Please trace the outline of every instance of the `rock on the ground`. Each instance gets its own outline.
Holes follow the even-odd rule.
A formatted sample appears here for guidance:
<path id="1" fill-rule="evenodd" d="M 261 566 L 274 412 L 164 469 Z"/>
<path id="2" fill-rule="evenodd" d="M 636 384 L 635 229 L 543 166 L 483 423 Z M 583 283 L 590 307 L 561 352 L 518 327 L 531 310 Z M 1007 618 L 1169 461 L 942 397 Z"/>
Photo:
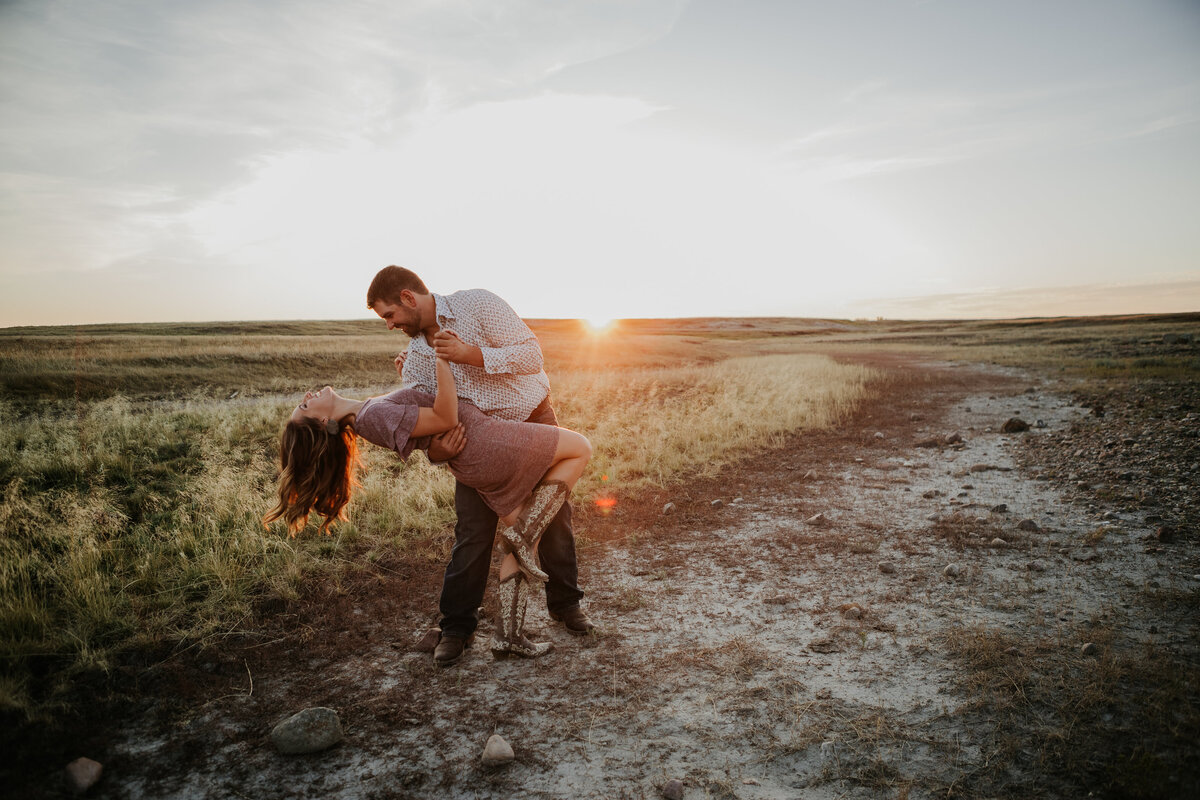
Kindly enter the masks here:
<path id="1" fill-rule="evenodd" d="M 943 570 L 943 576 L 954 578 L 959 577 L 964 574 L 964 569 L 963 565 L 956 563 L 949 563 Z"/>
<path id="2" fill-rule="evenodd" d="M 676 507 L 673 502 L 668 502 L 662 507 L 662 512 L 664 515 L 672 513 Z"/>
<path id="3" fill-rule="evenodd" d="M 1008 542 L 1002 538 L 996 537 L 991 540 L 990 545 L 997 548 L 1003 548 L 1008 546 Z"/>
<path id="4" fill-rule="evenodd" d="M 804 520 L 807 525 L 821 525 L 825 523 L 827 519 L 823 513 L 818 513 Z"/>
<path id="5" fill-rule="evenodd" d="M 338 715 L 334 710 L 323 707 L 312 707 L 304 710 L 280 722 L 271 732 L 271 741 L 281 754 L 304 754 L 318 752 L 329 748 L 341 741 L 344 736 Z"/>
<path id="6" fill-rule="evenodd" d="M 994 506 L 990 508 L 990 513 L 1008 513 L 1008 507 L 1006 503 L 1002 503 Z"/>
<path id="7" fill-rule="evenodd" d="M 958 432 L 953 432 L 946 435 L 943 441 L 947 444 L 955 444 L 963 442 L 963 436 Z"/>
<path id="8" fill-rule="evenodd" d="M 668 800 L 682 800 L 683 794 L 683 784 L 681 780 L 675 779 L 671 779 L 664 784 L 661 790 L 662 796 Z"/>
<path id="9" fill-rule="evenodd" d="M 482 754 L 481 759 L 484 766 L 492 767 L 505 765 L 513 761 L 515 757 L 513 750 L 506 740 L 498 734 L 494 734 L 489 737 Z"/>
<path id="10" fill-rule="evenodd" d="M 1081 652 L 1084 656 L 1093 656 L 1098 655 L 1098 648 L 1096 644 L 1091 642 L 1082 645 Z"/>
<path id="11" fill-rule="evenodd" d="M 896 572 L 896 568 L 894 564 L 890 562 L 884 561 L 886 562 L 881 562 L 878 566 L 880 572 L 884 574 L 893 574 Z"/>
<path id="12" fill-rule="evenodd" d="M 1028 423 L 1016 417 L 1009 418 L 1002 426 L 1000 430 L 1004 433 L 1015 433 L 1028 431 L 1030 427 Z"/>
<path id="13" fill-rule="evenodd" d="M 937 438 L 926 438 L 916 442 L 915 446 L 919 448 L 937 448 L 941 443 Z"/>
<path id="14" fill-rule="evenodd" d="M 725 502 L 719 498 L 713 500 L 710 505 L 714 508 L 719 508 L 723 506 Z"/>
<path id="15" fill-rule="evenodd" d="M 877 439 L 882 439 L 886 438 L 884 433 L 880 431 L 878 431 L 874 433 L 874 438 Z"/>
<path id="16" fill-rule="evenodd" d="M 1018 530 L 1032 532 L 1037 532 L 1041 529 L 1036 522 L 1032 519 L 1027 518 L 1020 521 L 1017 525 Z"/>
<path id="17" fill-rule="evenodd" d="M 103 772 L 103 765 L 89 758 L 82 757 L 76 759 L 68 764 L 65 769 L 68 786 L 73 791 L 81 794 L 85 792 L 98 782 Z"/>
<path id="18" fill-rule="evenodd" d="M 864 613 L 863 609 L 856 603 L 848 603 L 842 605 L 840 608 L 842 615 L 848 619 L 854 620 L 861 619 Z"/>
<path id="19" fill-rule="evenodd" d="M 1158 527 L 1155 532 L 1156 539 L 1161 542 L 1168 543 L 1174 540 L 1176 535 L 1174 527 L 1164 525 Z"/>

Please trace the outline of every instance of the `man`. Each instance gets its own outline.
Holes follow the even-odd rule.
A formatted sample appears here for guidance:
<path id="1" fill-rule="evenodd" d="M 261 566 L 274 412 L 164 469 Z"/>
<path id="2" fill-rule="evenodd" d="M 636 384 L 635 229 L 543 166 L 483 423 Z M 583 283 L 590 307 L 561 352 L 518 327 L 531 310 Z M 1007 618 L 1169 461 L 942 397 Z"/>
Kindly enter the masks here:
<path id="1" fill-rule="evenodd" d="M 398 328 L 412 339 L 407 351 L 395 359 L 404 383 L 433 393 L 436 389 L 435 356 L 450 362 L 460 395 L 485 412 L 509 419 L 556 425 L 542 353 L 536 336 L 503 299 L 483 289 L 467 290 L 444 296 L 431 293 L 415 272 L 396 266 L 387 266 L 377 274 L 369 287 L 366 304 L 392 329 Z M 444 577 L 440 601 L 441 635 L 434 654 L 436 664 L 444 667 L 457 662 L 475 629 L 487 582 L 497 518 L 474 489 L 455 482 L 456 527 L 454 547 Z M 584 636 L 595 628 L 579 605 L 583 593 L 578 587 L 576 555 L 569 504 L 565 503 L 537 545 L 542 568 L 549 576 L 544 588 L 550 618 L 563 623 L 569 633 Z M 446 461 L 462 450 L 466 438 L 460 426 L 433 439 L 428 452 L 432 462 Z"/>

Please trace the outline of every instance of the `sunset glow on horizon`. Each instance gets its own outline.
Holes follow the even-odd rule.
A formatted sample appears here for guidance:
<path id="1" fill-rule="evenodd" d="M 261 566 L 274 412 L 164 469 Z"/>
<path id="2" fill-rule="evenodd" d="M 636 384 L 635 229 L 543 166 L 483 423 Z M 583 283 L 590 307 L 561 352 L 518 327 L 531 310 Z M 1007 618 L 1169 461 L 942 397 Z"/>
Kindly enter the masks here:
<path id="1" fill-rule="evenodd" d="M 353 0 L 335 6 L 319 3 L 83 4 L 21 0 L 0 6 L 5 111 L 0 142 L 0 326 L 105 322 L 369 318 L 365 290 L 376 270 L 391 263 L 412 268 L 439 294 L 477 286 L 494 290 L 526 318 L 586 319 L 598 333 L 615 318 L 745 316 L 950 318 L 1200 311 L 1200 33 L 1200 5 L 1160 0 L 803 3 L 655 0 L 634 4 L 500 0 L 439 4 Z"/>

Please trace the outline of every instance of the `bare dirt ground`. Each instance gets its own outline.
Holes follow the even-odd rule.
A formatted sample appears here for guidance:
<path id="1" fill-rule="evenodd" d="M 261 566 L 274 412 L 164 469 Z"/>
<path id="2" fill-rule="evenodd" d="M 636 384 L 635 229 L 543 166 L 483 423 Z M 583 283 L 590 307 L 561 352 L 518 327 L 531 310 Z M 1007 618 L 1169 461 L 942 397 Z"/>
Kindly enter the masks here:
<path id="1" fill-rule="evenodd" d="M 105 762 L 105 776 L 91 795 L 106 798 L 657 798 L 670 778 L 682 781 L 684 798 L 724 798 L 1198 796 L 1197 735 L 1197 594 L 1200 577 L 1188 484 L 1177 482 L 1142 504 L 1092 488 L 1070 465 L 1079 438 L 1106 424 L 1071 396 L 1071 386 L 1026 374 L 894 360 L 890 388 L 836 431 L 797 436 L 782 448 L 667 492 L 623 500 L 612 514 L 580 513 L 582 584 L 601 635 L 575 639 L 531 603 L 529 627 L 556 648 L 539 661 L 493 661 L 486 644 L 492 625 L 485 617 L 476 643 L 457 666 L 441 669 L 413 646 L 434 621 L 444 540 L 356 585 L 325 589 L 295 607 L 269 609 L 260 635 L 170 660 L 140 675 L 134 709 L 82 732 L 76 753 Z M 322 754 L 287 758 L 274 752 L 267 735 L 278 720 L 311 705 L 338 710 L 346 740 Z M 517 759 L 498 770 L 482 767 L 478 756 L 493 732 L 510 742 Z M 1004 434 L 1000 426 L 1013 415 L 1034 425 L 1028 432 Z M 56 795 L 51 774 L 32 783 Z"/>

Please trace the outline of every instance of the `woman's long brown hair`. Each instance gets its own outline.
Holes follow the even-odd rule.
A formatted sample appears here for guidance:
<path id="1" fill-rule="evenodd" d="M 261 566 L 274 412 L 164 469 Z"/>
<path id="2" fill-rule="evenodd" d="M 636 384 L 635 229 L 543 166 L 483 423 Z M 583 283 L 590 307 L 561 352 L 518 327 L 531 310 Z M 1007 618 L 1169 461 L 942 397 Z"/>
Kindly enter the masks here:
<path id="1" fill-rule="evenodd" d="M 279 478 L 279 503 L 262 518 L 265 524 L 283 518 L 292 537 L 305 527 L 311 511 L 315 510 L 324 518 L 320 530 L 326 534 L 336 521 L 346 519 L 344 508 L 349 501 L 353 489 L 358 486 L 357 471 L 361 465 L 353 423 L 349 419 L 341 424 L 338 434 L 329 434 L 317 420 L 288 421 L 282 434 L 280 450 L 281 472 Z"/>

